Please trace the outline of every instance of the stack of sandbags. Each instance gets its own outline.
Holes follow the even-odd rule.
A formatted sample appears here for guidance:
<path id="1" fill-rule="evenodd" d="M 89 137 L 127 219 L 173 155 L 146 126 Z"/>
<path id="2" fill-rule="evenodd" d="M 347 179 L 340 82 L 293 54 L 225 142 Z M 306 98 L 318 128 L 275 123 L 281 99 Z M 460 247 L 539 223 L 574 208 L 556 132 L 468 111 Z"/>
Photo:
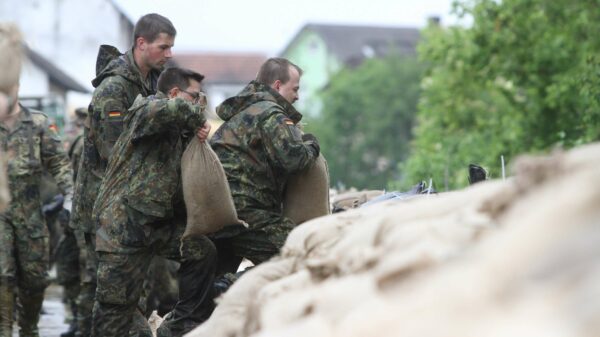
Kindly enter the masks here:
<path id="1" fill-rule="evenodd" d="M 595 336 L 600 327 L 600 302 L 594 300 L 600 289 L 600 183 L 600 145 L 596 144 L 546 158 L 527 158 L 517 162 L 514 179 L 504 182 L 485 182 L 462 191 L 415 198 L 399 202 L 391 201 L 318 219 L 301 226 L 291 233 L 280 257 L 294 261 L 293 267 L 272 281 L 254 289 L 245 302 L 239 304 L 246 312 L 243 323 L 237 322 L 225 335 L 211 321 L 226 322 L 216 311 L 199 335 L 194 330 L 189 336 L 531 336 Z M 251 270 L 239 282 L 252 275 Z M 231 295 L 226 293 L 223 302 Z"/>

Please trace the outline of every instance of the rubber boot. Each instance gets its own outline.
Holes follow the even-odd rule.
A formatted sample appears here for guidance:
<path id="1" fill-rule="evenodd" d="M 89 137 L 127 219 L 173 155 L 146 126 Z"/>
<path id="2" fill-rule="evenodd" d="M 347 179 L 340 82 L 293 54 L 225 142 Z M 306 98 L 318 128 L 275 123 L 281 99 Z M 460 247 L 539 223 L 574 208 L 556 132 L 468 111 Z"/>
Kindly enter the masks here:
<path id="1" fill-rule="evenodd" d="M 39 337 L 38 322 L 39 322 L 40 314 L 44 297 L 44 291 L 40 292 L 20 295 L 19 298 L 21 305 L 18 310 L 18 323 L 20 331 L 19 336 L 22 337 Z"/>
<path id="2" fill-rule="evenodd" d="M 5 284 L 0 284 L 0 337 L 12 337 L 13 318 L 14 306 L 14 294 L 13 287 L 9 286 Z"/>

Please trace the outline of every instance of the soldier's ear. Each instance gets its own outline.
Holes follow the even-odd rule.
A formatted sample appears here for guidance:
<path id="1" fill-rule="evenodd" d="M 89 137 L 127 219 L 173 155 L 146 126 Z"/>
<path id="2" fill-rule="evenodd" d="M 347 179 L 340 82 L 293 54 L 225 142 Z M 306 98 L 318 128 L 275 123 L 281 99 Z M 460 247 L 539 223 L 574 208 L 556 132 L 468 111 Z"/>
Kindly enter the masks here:
<path id="1" fill-rule="evenodd" d="M 136 39 L 135 44 L 136 49 L 138 49 L 141 51 L 145 50 L 147 42 L 144 37 L 141 37 L 141 36 Z"/>
<path id="2" fill-rule="evenodd" d="M 174 87 L 170 89 L 168 93 L 167 93 L 169 98 L 173 98 L 177 97 L 177 96 L 180 91 L 181 90 L 177 87 Z"/>
<path id="3" fill-rule="evenodd" d="M 279 80 L 275 80 L 271 86 L 274 90 L 279 91 L 280 88 L 282 84 L 283 83 Z"/>

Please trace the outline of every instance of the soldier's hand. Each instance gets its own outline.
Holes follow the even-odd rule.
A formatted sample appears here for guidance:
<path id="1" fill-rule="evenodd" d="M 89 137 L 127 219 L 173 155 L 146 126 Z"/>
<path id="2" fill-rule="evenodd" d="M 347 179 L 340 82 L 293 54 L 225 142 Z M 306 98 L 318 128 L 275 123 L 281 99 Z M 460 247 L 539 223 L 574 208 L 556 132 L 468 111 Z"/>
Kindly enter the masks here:
<path id="1" fill-rule="evenodd" d="M 315 150 L 316 154 L 316 156 L 318 156 L 320 152 L 320 146 L 317 139 L 313 134 L 307 133 L 302 135 L 302 139 L 304 142 L 305 143 L 310 146 Z"/>
<path id="2" fill-rule="evenodd" d="M 42 213 L 46 216 L 56 213 L 61 210 L 63 206 L 64 198 L 62 194 L 58 194 L 53 197 L 53 198 L 49 203 L 42 205 Z"/>
<path id="3" fill-rule="evenodd" d="M 211 125 L 207 122 L 205 122 L 203 126 L 201 128 L 197 129 L 196 135 L 201 142 L 204 142 L 208 137 L 209 133 L 211 129 Z"/>

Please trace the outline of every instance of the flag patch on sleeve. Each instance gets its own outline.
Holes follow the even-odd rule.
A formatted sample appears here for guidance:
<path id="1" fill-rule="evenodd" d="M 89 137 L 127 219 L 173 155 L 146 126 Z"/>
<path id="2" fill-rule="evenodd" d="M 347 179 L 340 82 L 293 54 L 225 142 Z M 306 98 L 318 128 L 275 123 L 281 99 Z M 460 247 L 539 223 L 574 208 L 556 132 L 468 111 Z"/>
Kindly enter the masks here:
<path id="1" fill-rule="evenodd" d="M 108 116 L 111 117 L 119 117 L 121 116 L 121 112 L 117 111 L 112 111 L 108 113 Z"/>

